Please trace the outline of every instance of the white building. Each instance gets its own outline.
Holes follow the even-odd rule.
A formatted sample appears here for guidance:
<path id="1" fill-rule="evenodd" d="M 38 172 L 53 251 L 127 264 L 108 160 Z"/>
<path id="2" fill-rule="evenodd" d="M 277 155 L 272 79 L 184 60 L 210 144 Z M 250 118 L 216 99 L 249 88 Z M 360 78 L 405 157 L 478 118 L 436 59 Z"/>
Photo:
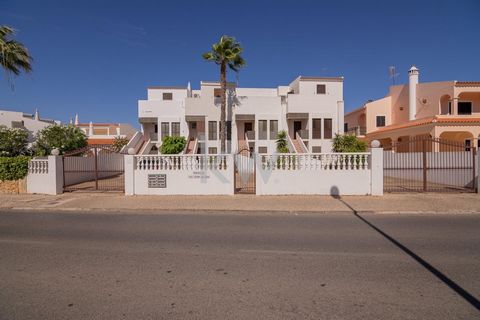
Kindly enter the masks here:
<path id="1" fill-rule="evenodd" d="M 227 152 L 232 153 L 246 148 L 259 153 L 272 153 L 276 151 L 276 143 L 278 131 L 285 130 L 288 134 L 287 138 L 290 152 L 303 153 L 311 153 L 330 152 L 334 135 L 343 133 L 343 116 L 344 112 L 343 89 L 343 77 L 308 77 L 300 76 L 287 86 L 280 86 L 276 88 L 237 88 L 234 83 L 227 83 Z M 185 87 L 148 87 L 147 92 L 147 100 L 139 100 L 138 107 L 139 120 L 144 136 L 144 143 L 138 152 L 142 154 L 157 153 L 163 137 L 169 135 L 185 136 L 188 141 L 185 153 L 206 153 L 214 154 L 220 152 L 219 126 L 220 122 L 220 102 L 221 88 L 218 82 L 202 82 L 199 90 L 191 90 L 189 85 Z"/>
<path id="2" fill-rule="evenodd" d="M 44 119 L 40 118 L 39 112 L 37 109 L 34 114 L 29 114 L 21 112 L 13 111 L 0 110 L 0 126 L 5 126 L 9 128 L 20 128 L 24 129 L 29 132 L 28 140 L 30 143 L 34 141 L 36 133 L 46 127 L 55 124 L 60 124 L 60 121 L 48 119 Z"/>

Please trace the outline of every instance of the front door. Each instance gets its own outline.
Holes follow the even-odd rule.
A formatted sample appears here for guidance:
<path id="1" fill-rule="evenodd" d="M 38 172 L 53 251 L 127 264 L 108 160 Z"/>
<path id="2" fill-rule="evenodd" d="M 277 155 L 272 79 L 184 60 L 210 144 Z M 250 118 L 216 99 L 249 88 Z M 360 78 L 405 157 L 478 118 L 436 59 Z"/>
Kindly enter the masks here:
<path id="1" fill-rule="evenodd" d="M 302 128 L 302 122 L 300 121 L 294 121 L 294 138 L 295 140 L 297 136 L 297 132 L 301 130 Z"/>
<path id="2" fill-rule="evenodd" d="M 190 122 L 189 125 L 189 133 L 190 139 L 194 140 L 197 136 L 197 122 Z"/>
<path id="3" fill-rule="evenodd" d="M 245 134 L 249 131 L 253 131 L 253 123 L 249 122 L 245 122 L 247 123 L 244 123 L 244 134 Z"/>

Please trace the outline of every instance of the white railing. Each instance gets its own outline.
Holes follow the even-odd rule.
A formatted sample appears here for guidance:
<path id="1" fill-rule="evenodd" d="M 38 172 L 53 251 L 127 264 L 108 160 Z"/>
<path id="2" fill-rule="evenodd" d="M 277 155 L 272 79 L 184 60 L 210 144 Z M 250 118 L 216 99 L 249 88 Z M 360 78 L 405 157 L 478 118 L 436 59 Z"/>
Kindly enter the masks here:
<path id="1" fill-rule="evenodd" d="M 263 155 L 259 155 L 259 159 L 262 170 L 365 170 L 369 169 L 369 166 L 371 154 L 367 152 L 363 153 L 333 153 L 311 154 L 285 154 Z"/>
<path id="2" fill-rule="evenodd" d="M 48 174 L 48 159 L 34 159 L 29 162 L 28 171 L 29 174 Z"/>
<path id="3" fill-rule="evenodd" d="M 144 171 L 169 170 L 227 170 L 227 159 L 228 155 L 155 155 L 139 155 L 135 157 L 136 162 L 135 170 Z"/>

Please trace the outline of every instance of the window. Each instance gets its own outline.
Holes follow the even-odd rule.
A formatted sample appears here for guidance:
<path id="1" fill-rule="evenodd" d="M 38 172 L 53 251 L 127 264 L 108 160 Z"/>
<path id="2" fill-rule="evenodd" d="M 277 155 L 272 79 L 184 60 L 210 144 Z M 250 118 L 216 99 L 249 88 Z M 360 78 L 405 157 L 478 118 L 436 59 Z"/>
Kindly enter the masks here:
<path id="1" fill-rule="evenodd" d="M 154 133 L 158 133 L 158 124 L 155 124 L 154 127 Z"/>
<path id="2" fill-rule="evenodd" d="M 178 122 L 172 122 L 172 136 L 180 136 L 180 123 Z"/>
<path id="3" fill-rule="evenodd" d="M 324 119 L 324 139 L 331 139 L 332 137 L 332 119 Z"/>
<path id="4" fill-rule="evenodd" d="M 321 119 L 312 119 L 312 139 L 321 139 Z"/>
<path id="5" fill-rule="evenodd" d="M 471 115 L 472 111 L 472 103 L 470 102 L 458 102 L 458 114 L 461 115 Z"/>
<path id="6" fill-rule="evenodd" d="M 267 152 L 268 150 L 268 148 L 264 146 L 262 147 L 258 147 L 258 153 L 263 154 L 269 153 Z"/>
<path id="7" fill-rule="evenodd" d="M 270 140 L 275 140 L 277 139 L 278 131 L 278 120 L 270 120 Z"/>
<path id="8" fill-rule="evenodd" d="M 326 85 L 322 84 L 318 84 L 320 85 L 317 85 L 316 89 L 316 93 L 319 94 L 325 94 L 326 92 Z"/>
<path id="9" fill-rule="evenodd" d="M 173 100 L 173 93 L 169 92 L 164 92 L 162 96 L 163 98 L 163 100 Z"/>
<path id="10" fill-rule="evenodd" d="M 448 104 L 448 114 L 451 115 L 452 113 L 451 105 L 451 101 L 449 101 Z"/>
<path id="11" fill-rule="evenodd" d="M 465 151 L 467 151 L 467 152 L 471 151 L 471 140 L 465 140 Z"/>
<path id="12" fill-rule="evenodd" d="M 348 132 L 348 123 L 344 123 L 344 131 L 345 133 Z"/>
<path id="13" fill-rule="evenodd" d="M 192 130 L 196 130 L 197 126 L 197 122 L 191 122 L 191 124 L 190 125 Z"/>
<path id="14" fill-rule="evenodd" d="M 222 89 L 220 88 L 215 88 L 214 91 L 214 97 L 219 98 L 222 96 Z"/>
<path id="15" fill-rule="evenodd" d="M 208 149 L 208 153 L 211 154 L 217 154 L 217 148 L 215 147 L 209 147 Z"/>
<path id="16" fill-rule="evenodd" d="M 259 120 L 258 123 L 259 128 L 259 132 L 258 139 L 261 140 L 266 140 L 267 138 L 267 120 Z"/>
<path id="17" fill-rule="evenodd" d="M 385 116 L 376 116 L 376 127 L 384 127 L 385 125 Z"/>
<path id="18" fill-rule="evenodd" d="M 321 146 L 312 146 L 312 153 L 321 153 Z"/>
<path id="19" fill-rule="evenodd" d="M 169 123 L 167 122 L 162 122 L 161 125 L 161 135 L 162 141 L 165 136 L 169 136 Z"/>
<path id="20" fill-rule="evenodd" d="M 217 140 L 217 122 L 215 121 L 209 121 L 208 124 L 208 139 L 211 140 Z"/>

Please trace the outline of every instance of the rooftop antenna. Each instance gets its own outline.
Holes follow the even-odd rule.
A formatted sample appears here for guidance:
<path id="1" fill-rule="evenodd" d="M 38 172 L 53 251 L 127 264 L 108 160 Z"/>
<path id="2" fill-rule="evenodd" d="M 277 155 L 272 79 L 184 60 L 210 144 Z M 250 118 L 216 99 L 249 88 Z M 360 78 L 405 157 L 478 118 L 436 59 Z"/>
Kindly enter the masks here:
<path id="1" fill-rule="evenodd" d="M 396 79 L 399 75 L 399 73 L 396 73 L 396 67 L 394 66 L 389 66 L 388 70 L 389 76 L 392 81 L 392 85 L 395 85 L 396 81 L 395 81 Z"/>

